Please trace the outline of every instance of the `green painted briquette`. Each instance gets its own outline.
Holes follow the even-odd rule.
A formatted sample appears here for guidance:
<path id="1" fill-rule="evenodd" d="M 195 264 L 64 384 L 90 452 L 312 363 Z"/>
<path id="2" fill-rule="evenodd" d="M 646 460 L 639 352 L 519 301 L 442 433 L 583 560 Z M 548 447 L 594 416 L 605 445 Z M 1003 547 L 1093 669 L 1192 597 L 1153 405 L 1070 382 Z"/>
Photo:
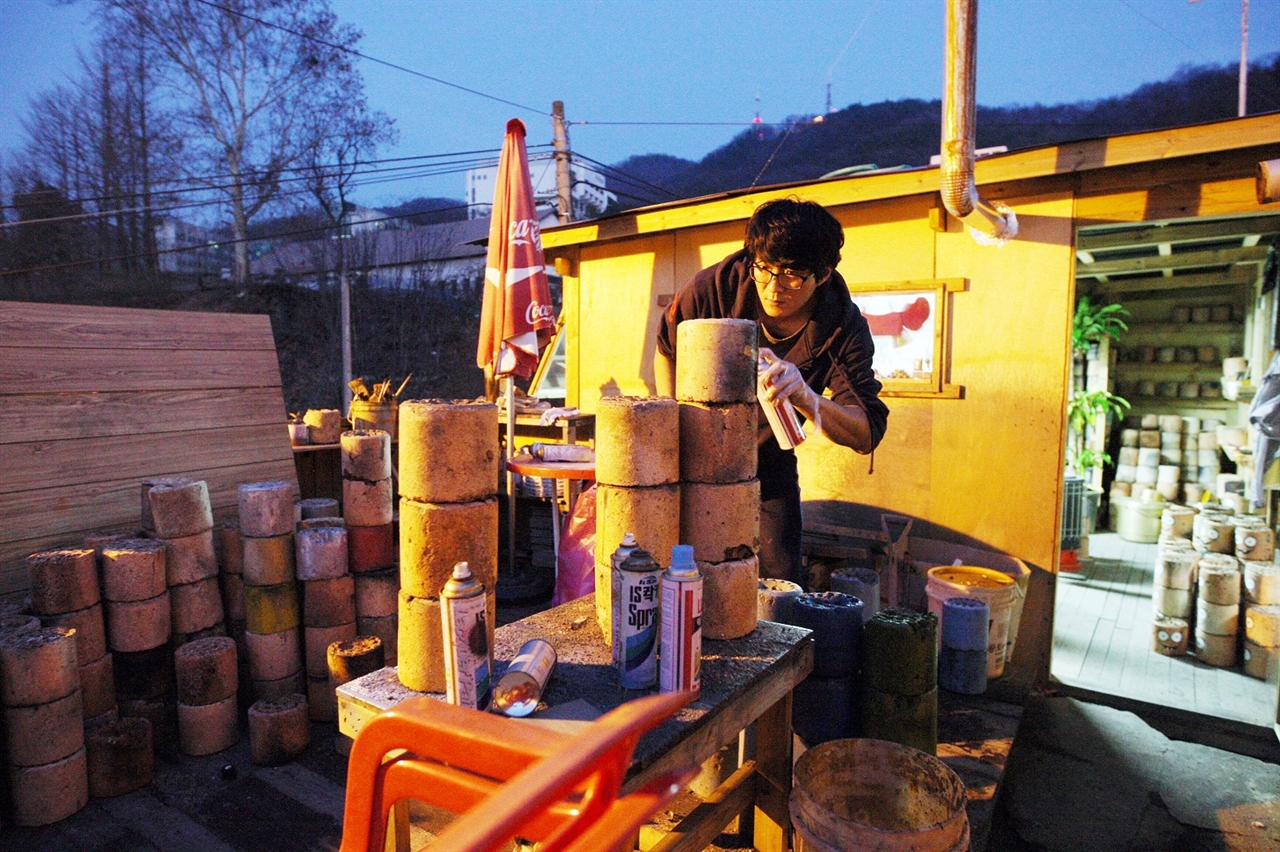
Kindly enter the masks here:
<path id="1" fill-rule="evenodd" d="M 937 687 L 937 641 L 938 619 L 934 614 L 902 609 L 888 609 L 875 614 L 865 625 L 862 638 L 863 660 L 863 685 L 884 693 L 900 696 L 919 696 Z"/>

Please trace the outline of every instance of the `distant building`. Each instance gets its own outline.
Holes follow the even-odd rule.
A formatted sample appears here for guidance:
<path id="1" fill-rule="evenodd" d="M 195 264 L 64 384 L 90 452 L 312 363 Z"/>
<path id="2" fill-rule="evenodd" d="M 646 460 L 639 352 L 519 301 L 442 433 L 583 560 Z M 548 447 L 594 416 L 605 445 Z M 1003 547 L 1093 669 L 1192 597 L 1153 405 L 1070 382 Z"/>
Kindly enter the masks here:
<path id="1" fill-rule="evenodd" d="M 159 253 L 158 264 L 160 271 L 193 274 L 221 275 L 231 265 L 231 254 L 224 235 L 220 232 L 171 217 L 163 217 L 155 227 L 156 247 Z"/>
<path id="2" fill-rule="evenodd" d="M 570 160 L 571 197 L 575 219 L 589 218 L 600 214 L 616 196 L 607 191 L 605 175 L 588 165 Z M 466 175 L 466 199 L 469 219 L 487 218 L 491 212 L 498 166 L 471 169 Z M 530 171 L 536 204 L 556 206 L 558 197 L 555 162 L 552 153 L 530 155 L 529 161 Z"/>

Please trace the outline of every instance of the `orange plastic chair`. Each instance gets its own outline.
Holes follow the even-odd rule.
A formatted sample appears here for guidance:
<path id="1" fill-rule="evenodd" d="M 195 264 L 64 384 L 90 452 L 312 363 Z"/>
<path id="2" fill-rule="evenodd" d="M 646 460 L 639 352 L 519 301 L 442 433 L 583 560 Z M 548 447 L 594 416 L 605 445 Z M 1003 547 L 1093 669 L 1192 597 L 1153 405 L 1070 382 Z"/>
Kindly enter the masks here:
<path id="1" fill-rule="evenodd" d="M 390 809 L 399 801 L 412 798 L 460 814 L 431 844 L 447 852 L 497 852 L 508 849 L 515 836 L 539 842 L 539 852 L 607 852 L 630 840 L 643 822 L 673 798 L 698 770 L 693 766 L 665 773 L 626 797 L 618 797 L 638 737 L 660 724 L 692 699 L 691 692 L 654 695 L 628 702 L 591 723 L 580 734 L 570 735 L 426 698 L 412 698 L 373 718 L 356 736 L 349 761 L 341 852 L 383 852 Z"/>

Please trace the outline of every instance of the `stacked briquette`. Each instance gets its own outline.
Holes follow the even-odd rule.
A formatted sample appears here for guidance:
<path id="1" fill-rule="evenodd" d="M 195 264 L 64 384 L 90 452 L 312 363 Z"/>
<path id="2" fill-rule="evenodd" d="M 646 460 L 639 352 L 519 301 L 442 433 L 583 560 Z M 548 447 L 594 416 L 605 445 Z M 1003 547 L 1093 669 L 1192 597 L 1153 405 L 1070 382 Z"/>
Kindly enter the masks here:
<path id="1" fill-rule="evenodd" d="M 342 515 L 348 536 L 349 568 L 353 575 L 394 569 L 396 565 L 396 538 L 393 515 L 395 502 L 394 483 L 391 476 L 390 439 L 388 434 L 379 430 L 359 430 L 345 433 L 340 437 L 343 478 Z"/>
<path id="2" fill-rule="evenodd" d="M 706 639 L 733 639 L 750 633 L 757 624 L 757 607 L 760 485 L 756 475 L 757 343 L 755 322 L 746 319 L 689 320 L 680 324 L 677 337 L 676 394 L 680 409 L 680 543 L 691 545 L 704 580 L 703 635 Z"/>
<path id="3" fill-rule="evenodd" d="M 238 491 L 238 509 L 240 526 L 246 622 L 245 643 L 254 696 L 259 699 L 297 693 L 305 695 L 306 688 L 299 632 L 300 610 L 294 560 L 294 504 L 291 484 L 284 482 L 262 482 L 242 485 Z"/>
<path id="4" fill-rule="evenodd" d="M 398 596 L 400 585 L 399 569 L 394 563 L 384 566 L 385 558 L 352 561 L 350 568 L 354 578 L 356 623 L 358 635 L 379 637 L 387 664 L 393 666 L 397 664 Z M 366 484 L 387 482 L 385 510 L 391 510 L 393 496 L 390 489 L 392 471 L 390 434 L 381 430 L 356 430 L 344 433 L 340 439 L 344 481 Z M 367 487 L 361 496 L 368 496 Z M 395 550 L 382 547 L 381 551 Z"/>
<path id="5" fill-rule="evenodd" d="M 341 412 L 335 409 L 309 409 L 304 414 L 303 422 L 307 427 L 309 445 L 329 445 L 338 443 L 342 427 L 343 420 Z"/>
<path id="6" fill-rule="evenodd" d="M 356 638 L 355 582 L 348 570 L 348 546 L 346 529 L 339 527 L 315 527 L 297 530 L 296 539 L 297 575 L 303 590 L 303 638 L 309 712 L 315 721 L 334 721 L 337 717 L 336 697 L 329 685 L 326 651 L 332 643 Z"/>
<path id="7" fill-rule="evenodd" d="M 52 627 L 0 635 L 0 696 L 7 733 L 6 757 L 13 819 L 20 826 L 50 825 L 75 813 L 88 803 L 88 781 L 81 696 L 78 681 L 75 631 L 70 628 Z"/>
<path id="8" fill-rule="evenodd" d="M 67 549 L 34 554 L 28 557 L 27 563 L 31 584 L 31 608 L 45 627 L 65 627 L 75 631 L 80 699 L 84 718 L 89 719 L 113 711 L 116 705 L 112 656 L 108 652 L 95 552 L 90 549 Z"/>
<path id="9" fill-rule="evenodd" d="M 1185 507 L 1169 506 L 1162 513 L 1162 532 L 1157 550 L 1153 588 L 1152 650 L 1167 656 L 1180 656 L 1187 653 L 1199 553 L 1192 547 L 1191 538 L 1195 512 Z"/>
<path id="10" fill-rule="evenodd" d="M 793 729 L 809 747 L 829 740 L 862 735 L 858 723 L 859 703 L 859 666 L 860 646 L 863 635 L 863 602 L 858 598 L 837 592 L 798 594 L 784 615 L 788 623 L 813 631 L 814 659 L 812 672 L 796 686 L 793 707 Z"/>
<path id="11" fill-rule="evenodd" d="M 612 578 L 611 557 L 629 531 L 659 565 L 668 566 L 673 546 L 681 542 L 679 518 L 680 440 L 679 415 L 676 400 L 668 398 L 655 399 L 619 396 L 601 398 L 596 413 L 596 434 L 597 528 L 595 560 L 597 618 L 607 645 L 612 643 Z"/>
<path id="12" fill-rule="evenodd" d="M 243 547 L 238 516 L 232 516 L 218 524 L 215 529 L 215 539 L 224 612 L 226 617 L 226 634 L 236 641 L 240 673 L 249 670 L 245 635 L 246 631 L 246 612 L 243 571 Z M 244 698 L 249 700 L 252 691 L 251 682 L 247 676 L 240 676 L 240 688 Z"/>
<path id="13" fill-rule="evenodd" d="M 1277 568 L 1273 561 L 1275 550 L 1275 532 L 1261 516 L 1244 516 L 1238 519 L 1235 531 L 1236 555 L 1242 562 L 1243 576 L 1243 593 L 1242 602 L 1244 621 L 1243 661 L 1245 673 L 1262 680 L 1274 675 L 1280 658 L 1280 596 L 1277 592 Z"/>
<path id="14" fill-rule="evenodd" d="M 218 564 L 215 550 L 212 511 L 206 481 L 189 481 L 178 483 L 159 483 L 149 490 L 150 511 L 156 534 L 165 544 L 167 581 L 169 588 L 173 637 L 176 645 L 205 636 L 225 633 L 222 597 L 218 579 Z"/>
<path id="15" fill-rule="evenodd" d="M 417 692 L 445 692 L 443 639 L 439 597 L 457 562 L 467 561 L 476 580 L 485 587 L 488 605 L 487 638 L 491 648 L 495 618 L 498 551 L 498 506 L 496 495 L 499 469 L 498 408 L 490 403 L 417 400 L 399 404 L 400 468 L 400 579 L 397 663 L 400 682 Z"/>
<path id="16" fill-rule="evenodd" d="M 1208 551 L 1200 556 L 1197 575 L 1196 618 L 1194 635 L 1195 655 L 1205 664 L 1222 667 L 1233 666 L 1237 663 L 1239 648 L 1240 607 L 1242 578 L 1239 563 L 1233 555 Z"/>
<path id="17" fill-rule="evenodd" d="M 174 660 L 177 690 L 178 731 L 181 750 L 188 755 L 198 756 L 216 753 L 235 745 L 239 738 L 237 694 L 238 686 L 238 654 L 235 640 L 224 636 L 202 638 L 184 644 L 175 651 Z"/>

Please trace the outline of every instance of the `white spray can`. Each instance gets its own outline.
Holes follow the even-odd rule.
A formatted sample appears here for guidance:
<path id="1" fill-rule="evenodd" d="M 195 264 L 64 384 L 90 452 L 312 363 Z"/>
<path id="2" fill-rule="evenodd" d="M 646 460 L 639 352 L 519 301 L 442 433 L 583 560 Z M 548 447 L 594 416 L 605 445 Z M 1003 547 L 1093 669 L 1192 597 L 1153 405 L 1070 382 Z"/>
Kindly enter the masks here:
<path id="1" fill-rule="evenodd" d="M 693 691 L 696 695 L 700 690 L 703 579 L 695 564 L 693 546 L 677 545 L 672 548 L 671 564 L 661 577 L 661 629 L 659 675 L 659 692 Z"/>
<path id="2" fill-rule="evenodd" d="M 476 709 L 484 709 L 489 702 L 493 661 L 487 621 L 487 597 L 485 587 L 472 576 L 468 563 L 459 561 L 440 595 L 446 680 L 446 698 L 449 703 Z"/>

